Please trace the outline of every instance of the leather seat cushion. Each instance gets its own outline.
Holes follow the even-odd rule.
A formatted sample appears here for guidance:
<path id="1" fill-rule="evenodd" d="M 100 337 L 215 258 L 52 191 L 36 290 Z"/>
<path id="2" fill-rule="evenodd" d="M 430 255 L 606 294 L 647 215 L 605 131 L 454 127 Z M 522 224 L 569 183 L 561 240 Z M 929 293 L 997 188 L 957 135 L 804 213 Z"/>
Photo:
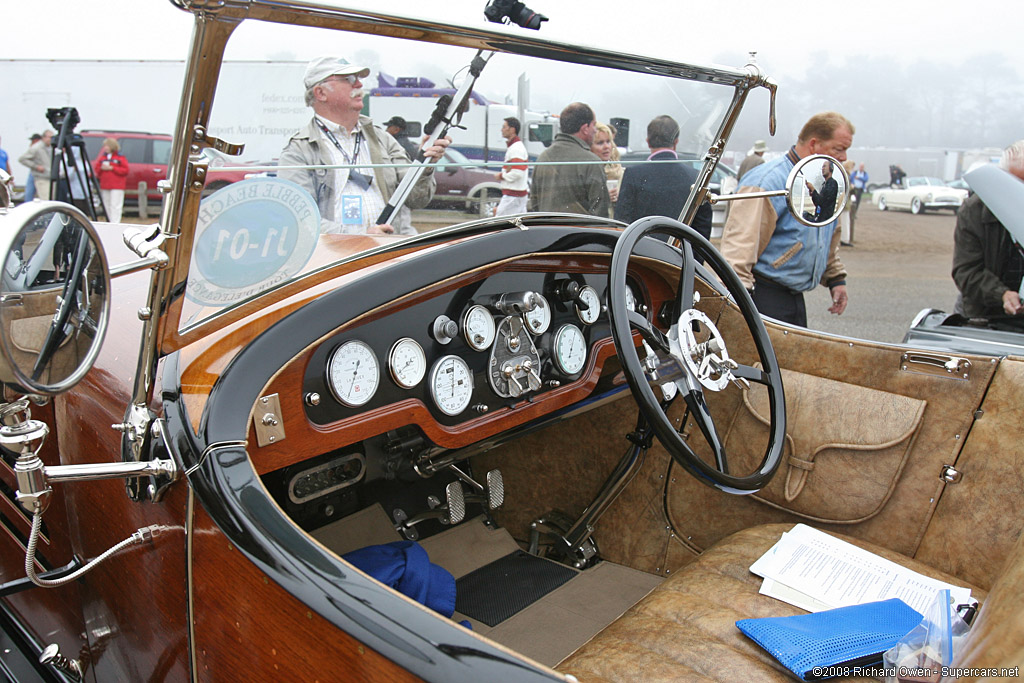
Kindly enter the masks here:
<path id="1" fill-rule="evenodd" d="M 558 665 L 558 671 L 575 676 L 580 681 L 668 681 L 691 680 L 736 681 L 790 681 L 796 678 L 760 647 L 740 633 L 734 623 L 742 618 L 786 616 L 805 613 L 799 608 L 758 593 L 762 579 L 749 571 L 749 566 L 794 525 L 776 524 L 748 528 L 722 540 L 647 596 Z M 965 583 L 901 555 L 850 537 L 832 534 L 925 575 L 960 585 Z M 981 601 L 986 593 L 972 586 L 973 595 Z M 848 680 L 877 680 L 857 677 Z"/>

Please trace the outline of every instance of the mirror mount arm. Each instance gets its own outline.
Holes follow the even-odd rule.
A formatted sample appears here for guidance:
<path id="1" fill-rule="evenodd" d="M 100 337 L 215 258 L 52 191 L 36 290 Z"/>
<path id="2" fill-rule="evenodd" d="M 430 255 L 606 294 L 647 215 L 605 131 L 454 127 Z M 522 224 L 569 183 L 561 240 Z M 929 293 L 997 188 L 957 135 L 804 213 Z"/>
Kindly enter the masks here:
<path id="1" fill-rule="evenodd" d="M 776 190 L 744 193 L 724 194 L 720 195 L 708 192 L 707 201 L 713 205 L 719 202 L 728 202 L 742 199 L 763 198 L 768 198 L 788 195 L 787 190 Z"/>

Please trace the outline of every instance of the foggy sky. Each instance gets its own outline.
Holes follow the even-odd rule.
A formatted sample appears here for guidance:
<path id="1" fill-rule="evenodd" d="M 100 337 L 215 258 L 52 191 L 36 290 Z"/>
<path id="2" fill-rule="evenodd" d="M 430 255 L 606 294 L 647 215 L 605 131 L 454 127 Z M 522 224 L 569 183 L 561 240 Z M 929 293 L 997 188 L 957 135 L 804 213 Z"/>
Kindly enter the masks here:
<path id="1" fill-rule="evenodd" d="M 778 111 L 779 129 L 772 148 L 788 147 L 808 115 L 827 109 L 841 111 L 856 124 L 855 146 L 1001 147 L 1024 136 L 1022 85 L 1024 3 L 1008 0 L 977 0 L 967 5 L 916 1 L 897 3 L 876 0 L 803 6 L 750 0 L 731 0 L 727 3 L 681 3 L 663 0 L 631 4 L 608 0 L 592 0 L 584 5 L 552 0 L 532 0 L 526 4 L 552 18 L 540 31 L 547 39 L 600 45 L 624 52 L 644 52 L 684 61 L 741 67 L 753 49 L 763 69 L 779 83 Z M 107 0 L 101 5 L 63 0 L 45 0 L 34 3 L 8 3 L 4 10 L 4 58 L 184 59 L 192 18 L 165 0 Z M 483 26 L 483 0 L 364 0 L 345 4 Z M 763 89 L 751 94 L 729 148 L 747 148 L 757 138 L 767 138 L 767 93 Z M 253 40 L 233 56 L 264 59 L 277 57 L 272 40 Z M 317 54 L 287 56 L 305 60 Z"/>

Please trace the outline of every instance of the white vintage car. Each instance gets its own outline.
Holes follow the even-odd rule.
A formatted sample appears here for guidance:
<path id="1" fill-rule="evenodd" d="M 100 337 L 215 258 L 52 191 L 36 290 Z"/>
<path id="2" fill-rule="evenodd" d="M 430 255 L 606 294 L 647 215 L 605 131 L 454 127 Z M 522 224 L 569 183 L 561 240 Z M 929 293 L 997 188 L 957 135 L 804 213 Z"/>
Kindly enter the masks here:
<path id="1" fill-rule="evenodd" d="M 890 209 L 904 209 L 916 214 L 935 209 L 949 209 L 955 212 L 967 197 L 967 190 L 948 187 L 940 178 L 921 176 L 905 178 L 903 187 L 881 189 L 873 192 L 872 198 L 879 209 L 884 211 Z"/>

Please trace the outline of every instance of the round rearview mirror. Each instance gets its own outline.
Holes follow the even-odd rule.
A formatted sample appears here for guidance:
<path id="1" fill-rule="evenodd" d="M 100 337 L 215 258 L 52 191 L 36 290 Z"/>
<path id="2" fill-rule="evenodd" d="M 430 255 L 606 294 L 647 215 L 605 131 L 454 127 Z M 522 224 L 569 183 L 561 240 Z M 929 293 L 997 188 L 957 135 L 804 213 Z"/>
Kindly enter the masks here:
<path id="1" fill-rule="evenodd" d="M 19 206 L 0 216 L 0 258 L 4 259 L 0 278 L 0 382 L 16 384 L 30 393 L 53 395 L 68 390 L 84 377 L 97 358 L 109 319 L 110 276 L 107 261 L 94 228 L 82 212 L 73 206 L 56 202 L 34 202 Z"/>
<path id="2" fill-rule="evenodd" d="M 830 156 L 818 154 L 803 158 L 794 166 L 787 179 L 786 186 L 789 211 L 803 224 L 814 227 L 825 226 L 837 219 L 849 201 L 850 180 L 846 170 L 840 163 Z"/>

